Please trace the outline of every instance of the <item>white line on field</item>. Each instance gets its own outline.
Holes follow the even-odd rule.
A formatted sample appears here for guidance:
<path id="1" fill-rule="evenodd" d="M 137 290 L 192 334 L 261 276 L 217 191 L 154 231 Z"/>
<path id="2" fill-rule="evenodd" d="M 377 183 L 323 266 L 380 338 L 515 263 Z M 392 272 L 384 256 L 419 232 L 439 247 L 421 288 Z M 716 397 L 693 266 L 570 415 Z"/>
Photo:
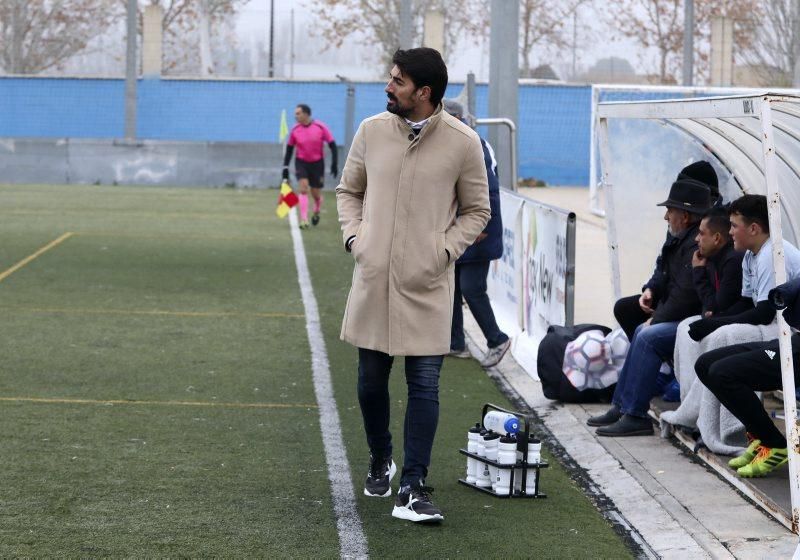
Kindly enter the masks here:
<path id="1" fill-rule="evenodd" d="M 348 460 L 346 454 L 336 402 L 333 393 L 329 364 L 321 326 L 317 302 L 314 294 L 301 235 L 295 209 L 290 214 L 290 224 L 299 283 L 305 311 L 307 333 L 311 350 L 314 388 L 319 410 L 320 423 L 333 500 L 334 513 L 336 517 L 340 544 L 340 558 L 368 558 L 367 541 L 357 509 Z"/>

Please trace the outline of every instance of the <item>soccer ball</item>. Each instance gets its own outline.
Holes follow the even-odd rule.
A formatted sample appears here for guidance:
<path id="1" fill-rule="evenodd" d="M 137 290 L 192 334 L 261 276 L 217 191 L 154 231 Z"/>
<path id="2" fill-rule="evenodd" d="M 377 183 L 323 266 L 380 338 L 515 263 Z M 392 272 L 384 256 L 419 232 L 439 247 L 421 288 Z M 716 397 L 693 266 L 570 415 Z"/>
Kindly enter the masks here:
<path id="1" fill-rule="evenodd" d="M 609 366 L 608 362 L 610 350 L 602 331 L 598 330 L 591 330 L 583 333 L 567 345 L 563 367 L 563 371 L 573 386 L 580 390 L 591 388 L 598 388 L 599 377 Z"/>
<path id="2" fill-rule="evenodd" d="M 622 329 L 617 329 L 608 334 L 605 339 L 609 346 L 610 351 L 608 357 L 609 361 L 616 367 L 621 368 L 624 363 L 630 345 L 627 337 L 625 333 Z"/>

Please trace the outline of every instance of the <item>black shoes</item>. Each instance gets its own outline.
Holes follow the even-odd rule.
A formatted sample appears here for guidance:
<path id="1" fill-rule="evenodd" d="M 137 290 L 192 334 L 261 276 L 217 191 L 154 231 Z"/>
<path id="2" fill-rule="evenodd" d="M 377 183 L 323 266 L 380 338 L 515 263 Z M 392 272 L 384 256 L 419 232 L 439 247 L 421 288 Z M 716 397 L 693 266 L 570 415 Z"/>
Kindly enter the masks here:
<path id="1" fill-rule="evenodd" d="M 391 488 L 390 483 L 397 470 L 396 466 L 391 457 L 384 459 L 377 459 L 370 455 L 370 463 L 369 470 L 364 489 L 364 495 L 371 497 L 387 497 L 391 495 Z"/>
<path id="2" fill-rule="evenodd" d="M 606 413 L 596 416 L 590 417 L 587 421 L 587 425 L 592 427 L 607 426 L 617 422 L 622 417 L 622 413 L 616 405 L 613 405 Z"/>
<path id="3" fill-rule="evenodd" d="M 411 486 L 402 486 L 396 498 L 395 505 L 392 514 L 393 517 L 414 522 L 429 523 L 434 523 L 443 521 L 442 511 L 431 502 L 430 494 L 434 489 L 418 484 Z"/>
<path id="4" fill-rule="evenodd" d="M 314 212 L 312 216 L 311 223 L 313 226 L 317 226 L 320 220 L 320 213 L 318 212 Z"/>
<path id="5" fill-rule="evenodd" d="M 641 418 L 625 414 L 619 420 L 612 424 L 598 428 L 595 433 L 599 436 L 614 437 L 623 437 L 636 436 L 653 435 L 654 431 L 652 421 L 648 418 Z"/>

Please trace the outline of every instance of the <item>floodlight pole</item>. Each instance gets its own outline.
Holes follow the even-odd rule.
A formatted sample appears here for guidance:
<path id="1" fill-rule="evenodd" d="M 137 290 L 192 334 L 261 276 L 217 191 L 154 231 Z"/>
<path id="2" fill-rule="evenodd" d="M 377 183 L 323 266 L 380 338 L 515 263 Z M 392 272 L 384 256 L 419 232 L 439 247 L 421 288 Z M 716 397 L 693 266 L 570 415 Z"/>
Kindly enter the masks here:
<path id="1" fill-rule="evenodd" d="M 619 259 L 619 247 L 616 226 L 616 220 L 614 198 L 610 170 L 611 161 L 608 130 L 608 122 L 606 118 L 600 118 L 597 123 L 599 149 L 601 164 L 601 174 L 600 185 L 605 195 L 605 210 L 608 248 L 611 267 L 613 296 L 615 301 L 621 297 L 621 289 Z"/>
<path id="2" fill-rule="evenodd" d="M 790 329 L 783 316 L 783 311 L 776 312 L 779 331 L 779 348 L 780 352 L 784 409 L 789 464 L 792 531 L 797 534 L 800 529 L 798 522 L 800 518 L 800 438 L 798 427 L 793 360 Z M 763 98 L 760 108 L 760 118 L 762 130 L 762 144 L 770 234 L 772 243 L 774 280 L 776 286 L 786 282 L 786 274 L 784 258 L 780 196 L 776 163 L 776 156 L 770 102 L 769 98 Z M 800 559 L 800 543 L 794 554 L 795 559 Z"/>
<path id="3" fill-rule="evenodd" d="M 693 0 L 684 0 L 684 26 L 683 49 L 683 75 L 682 86 L 693 86 L 693 50 L 694 28 L 694 4 Z"/>
<path id="4" fill-rule="evenodd" d="M 137 133 L 137 23 L 137 0 L 128 0 L 127 5 L 126 34 L 126 68 L 125 91 L 125 139 L 129 141 L 135 140 Z"/>

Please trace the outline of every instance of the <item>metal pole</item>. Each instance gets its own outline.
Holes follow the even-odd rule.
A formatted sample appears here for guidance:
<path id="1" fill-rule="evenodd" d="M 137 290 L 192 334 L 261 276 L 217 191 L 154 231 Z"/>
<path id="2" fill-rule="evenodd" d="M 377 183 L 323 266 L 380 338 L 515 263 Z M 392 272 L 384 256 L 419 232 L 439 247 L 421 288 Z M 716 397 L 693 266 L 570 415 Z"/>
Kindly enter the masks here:
<path id="1" fill-rule="evenodd" d="M 404 49 L 409 49 L 413 47 L 413 22 L 411 0 L 401 0 L 400 5 L 399 22 L 400 26 L 399 35 L 399 48 Z"/>
<path id="2" fill-rule="evenodd" d="M 694 27 L 694 4 L 693 0 L 684 0 L 684 27 L 683 50 L 683 77 L 682 84 L 685 86 L 693 86 L 693 49 Z"/>
<path id="3" fill-rule="evenodd" d="M 294 73 L 295 51 L 295 27 L 294 12 L 294 8 L 292 8 L 290 14 L 290 33 L 291 37 L 290 42 L 290 79 L 294 79 Z"/>
<path id="4" fill-rule="evenodd" d="M 469 72 L 467 76 L 466 89 L 467 87 L 467 109 L 470 115 L 476 116 L 476 92 L 475 90 L 476 86 L 475 75 L 473 72 Z"/>
<path id="5" fill-rule="evenodd" d="M 516 123 L 518 119 L 519 57 L 519 2 L 506 0 L 491 0 L 490 56 L 489 93 L 489 117 L 506 118 Z M 517 169 L 508 159 L 508 154 L 516 154 L 516 143 L 513 147 L 508 144 L 509 139 L 501 137 L 495 132 L 490 132 L 490 142 L 497 148 L 500 184 L 514 190 L 518 189 L 515 180 Z M 516 141 L 516 135 L 511 141 Z"/>
<path id="6" fill-rule="evenodd" d="M 574 326 L 575 288 L 575 272 L 576 250 L 576 213 L 570 212 L 567 219 L 566 240 L 566 249 L 567 265 L 565 274 L 566 278 L 565 295 L 565 326 L 569 327 Z"/>
<path id="7" fill-rule="evenodd" d="M 597 119 L 596 115 L 597 111 L 597 106 L 599 102 L 600 92 L 599 88 L 592 84 L 592 97 L 590 117 L 590 159 L 589 182 L 589 209 L 591 213 L 600 217 L 606 216 L 604 210 L 600 207 L 599 198 L 599 191 L 600 185 L 598 181 L 597 162 Z"/>
<path id="8" fill-rule="evenodd" d="M 572 54 L 572 75 L 571 77 L 572 81 L 576 81 L 576 62 L 577 28 L 577 14 L 578 12 L 577 7 L 573 11 L 573 31 Z"/>
<path id="9" fill-rule="evenodd" d="M 137 133 L 136 126 L 137 112 L 137 0 L 127 0 L 127 7 L 126 69 L 125 92 L 125 138 L 129 140 L 135 140 Z"/>
<path id="10" fill-rule="evenodd" d="M 270 0 L 270 16 L 269 39 L 269 51 L 268 72 L 268 76 L 273 79 L 274 75 L 274 0 Z"/>
<path id="11" fill-rule="evenodd" d="M 512 190 L 516 192 L 518 189 L 517 166 L 517 155 L 516 150 L 517 143 L 516 130 L 516 126 L 513 120 L 506 118 L 484 118 L 480 119 L 476 119 L 476 126 L 485 125 L 502 125 L 507 127 L 509 131 L 509 145 L 510 149 L 509 158 L 511 171 L 510 174 L 513 186 Z"/>
<path id="12" fill-rule="evenodd" d="M 613 296 L 615 301 L 621 297 L 619 254 L 619 249 L 615 219 L 616 218 L 613 191 L 610 175 L 611 161 L 607 119 L 600 118 L 597 125 L 599 149 L 601 164 L 601 185 L 605 193 L 607 236 L 609 255 L 611 266 Z"/>
<path id="13" fill-rule="evenodd" d="M 792 530 L 797 534 L 800 517 L 800 453 L 798 446 L 800 442 L 800 435 L 798 428 L 793 361 L 791 345 L 791 331 L 785 320 L 782 311 L 777 313 L 779 332 L 779 348 L 780 352 L 785 421 L 788 444 Z M 762 148 L 764 157 L 764 171 L 768 204 L 770 238 L 772 242 L 774 277 L 776 286 L 786 282 L 786 275 L 783 248 L 780 195 L 776 164 L 776 157 L 770 103 L 768 99 L 764 99 L 761 104 Z M 799 546 L 794 556 L 798 557 Z"/>
<path id="14" fill-rule="evenodd" d="M 353 82 L 347 78 L 337 74 L 336 77 L 346 85 L 346 100 L 345 123 L 344 157 L 346 159 L 350 149 L 354 135 L 355 105 L 355 88 Z"/>

